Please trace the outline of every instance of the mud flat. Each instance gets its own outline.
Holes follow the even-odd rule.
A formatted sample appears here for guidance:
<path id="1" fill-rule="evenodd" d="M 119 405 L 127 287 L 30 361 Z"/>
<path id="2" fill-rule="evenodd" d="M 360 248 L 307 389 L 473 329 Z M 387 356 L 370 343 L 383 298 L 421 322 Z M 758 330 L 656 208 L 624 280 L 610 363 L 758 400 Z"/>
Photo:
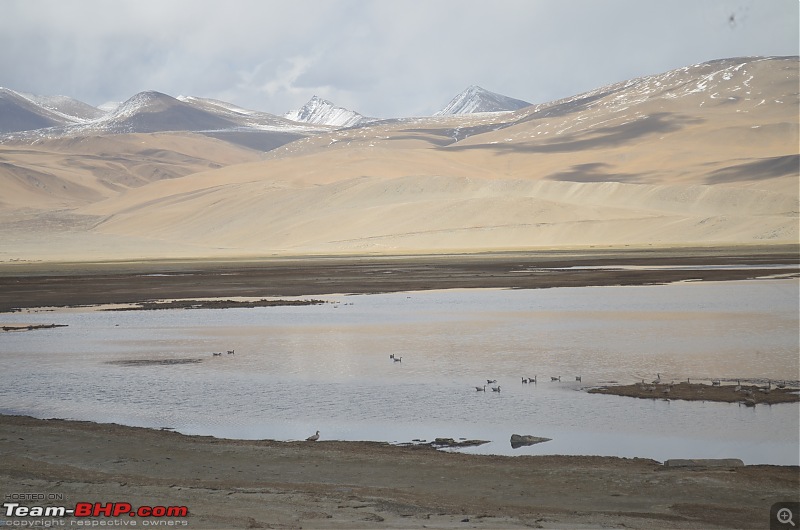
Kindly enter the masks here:
<path id="1" fill-rule="evenodd" d="M 108 262 L 82 262 L 0 263 L 0 313 L 35 307 L 137 303 L 171 299 L 303 296 L 345 293 L 375 293 L 440 289 L 485 288 L 537 288 L 615 285 L 642 285 L 686 281 L 711 281 L 740 280 L 769 276 L 797 276 L 800 257 L 798 245 L 694 248 L 596 249 L 552 250 L 441 255 L 363 256 L 319 256 L 253 259 L 205 260 L 152 260 Z"/>
<path id="2" fill-rule="evenodd" d="M 64 324 L 4 324 L 0 326 L 0 331 L 5 332 L 28 331 L 40 330 L 47 329 L 52 329 L 60 327 L 68 327 Z"/>
<path id="3" fill-rule="evenodd" d="M 228 440 L 110 424 L 0 416 L 0 480 L 6 494 L 37 492 L 64 496 L 62 500 L 35 502 L 70 505 L 79 502 L 127 502 L 135 506 L 186 506 L 189 515 L 170 519 L 180 528 L 241 528 L 643 528 L 696 529 L 719 528 L 766 528 L 772 503 L 797 498 L 800 475 L 798 467 L 776 466 L 670 467 L 649 459 L 571 456 L 482 456 L 440 451 L 427 446 L 398 447 L 382 443 L 327 441 L 291 442 Z"/>
<path id="4" fill-rule="evenodd" d="M 778 388 L 775 383 L 766 383 L 762 385 L 716 384 L 709 384 L 682 382 L 677 384 L 659 383 L 639 383 L 624 385 L 605 386 L 589 389 L 589 393 L 632 397 L 647 399 L 674 399 L 692 401 L 708 401 L 733 403 L 737 402 L 747 405 L 789 403 L 800 401 L 800 390 L 795 381 L 789 388 L 783 383 L 777 383 L 785 388 Z"/>

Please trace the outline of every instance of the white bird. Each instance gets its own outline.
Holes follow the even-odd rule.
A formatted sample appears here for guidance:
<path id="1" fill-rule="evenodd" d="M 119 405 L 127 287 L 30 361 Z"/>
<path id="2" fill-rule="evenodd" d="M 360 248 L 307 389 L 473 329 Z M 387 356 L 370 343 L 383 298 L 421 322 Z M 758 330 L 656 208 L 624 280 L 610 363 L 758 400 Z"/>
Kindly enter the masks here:
<path id="1" fill-rule="evenodd" d="M 316 441 L 318 440 L 320 436 L 320 432 L 317 430 L 315 434 L 306 438 L 306 441 Z"/>
<path id="2" fill-rule="evenodd" d="M 476 388 L 476 391 L 481 391 L 485 392 L 486 386 L 487 385 L 483 385 L 483 387 L 478 386 L 474 387 Z"/>

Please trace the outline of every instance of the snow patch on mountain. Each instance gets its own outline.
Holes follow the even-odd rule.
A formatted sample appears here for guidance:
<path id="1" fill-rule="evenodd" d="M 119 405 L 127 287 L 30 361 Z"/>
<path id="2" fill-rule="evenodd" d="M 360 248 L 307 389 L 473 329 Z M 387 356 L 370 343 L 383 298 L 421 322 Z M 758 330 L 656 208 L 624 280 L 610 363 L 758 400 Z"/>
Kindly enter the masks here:
<path id="1" fill-rule="evenodd" d="M 28 93 L 18 92 L 17 94 L 38 106 L 61 116 L 68 121 L 84 122 L 96 119 L 102 117 L 105 113 L 103 110 L 73 98 L 59 95 L 53 96 L 29 94 Z"/>
<path id="2" fill-rule="evenodd" d="M 284 116 L 287 119 L 297 122 L 340 127 L 349 127 L 362 124 L 374 120 L 365 117 L 357 112 L 336 106 L 331 102 L 314 95 L 308 102 L 299 109 L 287 112 Z"/>
<path id="3" fill-rule="evenodd" d="M 472 85 L 456 96 L 441 110 L 433 114 L 436 116 L 442 116 L 468 114 L 490 112 L 503 112 L 514 111 L 531 105 L 531 103 L 525 101 L 512 98 L 486 90 L 476 85 Z"/>

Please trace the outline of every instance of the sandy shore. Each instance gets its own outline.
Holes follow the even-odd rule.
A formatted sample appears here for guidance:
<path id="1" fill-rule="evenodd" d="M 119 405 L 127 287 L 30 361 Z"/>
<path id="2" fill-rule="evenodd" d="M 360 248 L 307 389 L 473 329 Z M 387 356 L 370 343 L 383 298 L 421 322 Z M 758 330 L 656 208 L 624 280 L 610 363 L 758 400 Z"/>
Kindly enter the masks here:
<path id="1" fill-rule="evenodd" d="M 692 280 L 716 281 L 745 279 L 775 274 L 797 274 L 800 257 L 797 245 L 685 248 L 541 250 L 536 252 L 507 252 L 453 255 L 276 258 L 269 259 L 205 260 L 58 263 L 54 262 L 0 262 L 0 312 L 33 307 L 145 302 L 150 300 L 245 296 L 249 297 L 308 296 L 338 293 L 372 293 L 455 288 L 539 288 L 598 285 L 637 285 Z M 737 266 L 742 268 L 707 268 L 714 265 Z M 769 268 L 776 264 L 786 264 L 786 269 Z"/>
<path id="2" fill-rule="evenodd" d="M 428 447 L 398 447 L 368 442 L 287 442 L 226 440 L 106 424 L 0 416 L 1 477 L 4 494 L 35 493 L 64 495 L 61 501 L 22 502 L 27 505 L 125 502 L 138 506 L 187 506 L 188 516 L 167 518 L 179 527 L 200 528 L 525 528 L 766 528 L 772 503 L 798 499 L 800 472 L 797 467 L 771 466 L 672 468 L 651 460 L 602 457 L 531 456 L 511 457 L 467 455 L 437 451 Z M 78 524 L 75 518 L 66 518 L 66 526 Z M 120 522 L 145 521 L 124 516 Z"/>

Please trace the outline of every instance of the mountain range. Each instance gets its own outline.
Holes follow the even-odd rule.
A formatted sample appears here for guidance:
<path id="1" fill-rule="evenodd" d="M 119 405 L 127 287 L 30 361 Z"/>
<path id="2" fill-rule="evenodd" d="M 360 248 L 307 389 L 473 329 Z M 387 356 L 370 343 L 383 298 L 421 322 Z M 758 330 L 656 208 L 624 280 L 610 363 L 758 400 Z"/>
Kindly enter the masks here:
<path id="1" fill-rule="evenodd" d="M 77 136 L 83 134 L 104 134 L 190 131 L 219 136 L 223 132 L 237 132 L 239 137 L 246 132 L 290 133 L 288 138 L 295 139 L 300 135 L 377 122 L 379 118 L 368 118 L 354 111 L 337 106 L 327 100 L 314 96 L 300 108 L 286 113 L 281 117 L 264 112 L 245 109 L 233 104 L 206 98 L 180 96 L 176 98 L 156 91 L 147 91 L 136 94 L 112 110 L 102 110 L 67 96 L 40 96 L 18 92 L 0 87 L 0 135 L 6 134 L 11 139 L 27 139 Z M 528 103 L 471 86 L 453 99 L 449 105 L 436 114 L 443 115 L 517 110 Z"/>
<path id="2" fill-rule="evenodd" d="M 799 107 L 797 57 L 754 57 L 717 60 L 617 83 L 560 100 L 530 105 L 471 86 L 434 116 L 375 120 L 316 98 L 294 113 L 281 117 L 214 100 L 146 92 L 137 94 L 109 113 L 64 98 L 33 97 L 4 89 L 0 92 L 0 234 L 0 261 L 46 259 L 73 260 L 331 254 L 466 252 L 560 247 L 791 244 L 798 243 Z"/>

